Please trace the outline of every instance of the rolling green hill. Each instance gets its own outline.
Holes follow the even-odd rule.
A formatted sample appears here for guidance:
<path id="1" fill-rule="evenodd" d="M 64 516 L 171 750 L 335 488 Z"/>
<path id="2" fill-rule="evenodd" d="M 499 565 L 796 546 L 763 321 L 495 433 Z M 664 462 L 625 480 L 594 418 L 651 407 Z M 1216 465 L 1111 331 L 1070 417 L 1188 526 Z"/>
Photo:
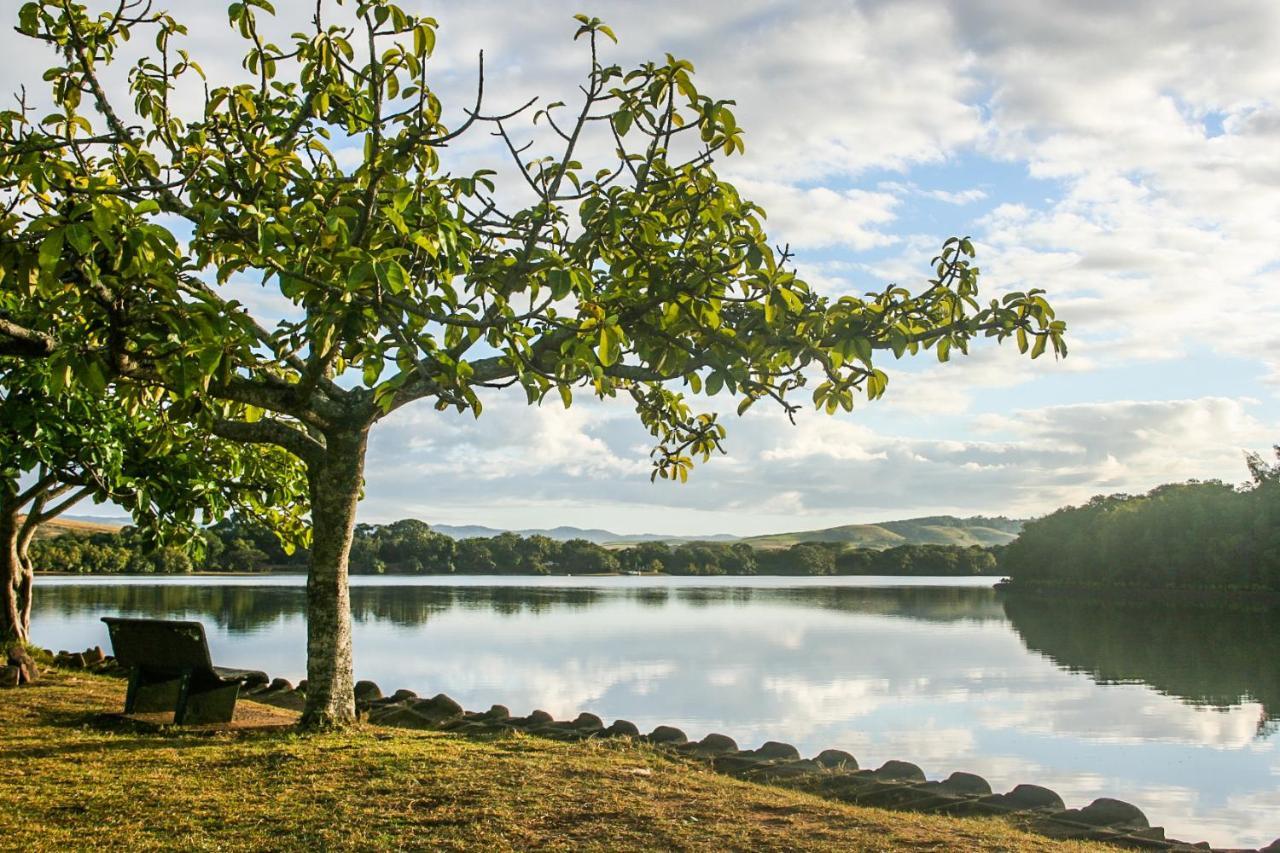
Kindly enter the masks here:
<path id="1" fill-rule="evenodd" d="M 50 538 L 66 534 L 87 535 L 97 533 L 115 533 L 121 529 L 122 524 L 118 524 L 65 517 L 60 517 L 41 524 L 36 531 L 36 538 Z"/>
<path id="2" fill-rule="evenodd" d="M 900 545 L 918 545 L 927 544 L 973 546 L 1005 545 L 1015 539 L 1023 521 L 999 517 L 986 517 L 958 518 L 950 516 L 933 516 L 874 524 L 846 525 L 823 529 L 750 537 L 742 540 L 755 547 L 766 549 L 785 548 L 801 542 L 838 542 L 861 548 L 883 549 Z"/>

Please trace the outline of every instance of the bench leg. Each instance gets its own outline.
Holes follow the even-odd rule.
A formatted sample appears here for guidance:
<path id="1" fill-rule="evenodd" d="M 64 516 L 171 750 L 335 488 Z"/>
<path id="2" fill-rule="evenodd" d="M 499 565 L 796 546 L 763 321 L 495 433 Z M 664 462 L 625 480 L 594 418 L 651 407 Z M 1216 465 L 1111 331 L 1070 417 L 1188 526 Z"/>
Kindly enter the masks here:
<path id="1" fill-rule="evenodd" d="M 130 679 L 130 684 L 126 699 L 126 714 L 171 711 L 177 706 L 182 687 L 183 678 L 171 679 L 151 679 L 135 670 Z"/>
<path id="2" fill-rule="evenodd" d="M 233 719 L 239 688 L 239 683 L 195 690 L 188 689 L 185 700 L 175 715 L 175 724 L 229 723 Z"/>

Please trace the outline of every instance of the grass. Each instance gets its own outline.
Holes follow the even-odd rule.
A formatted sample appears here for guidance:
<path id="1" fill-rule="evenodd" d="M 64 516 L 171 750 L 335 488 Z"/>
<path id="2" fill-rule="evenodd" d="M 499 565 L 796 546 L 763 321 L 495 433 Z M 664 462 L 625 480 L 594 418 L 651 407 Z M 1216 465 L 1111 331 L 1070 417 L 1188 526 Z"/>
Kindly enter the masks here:
<path id="1" fill-rule="evenodd" d="M 736 781 L 639 745 L 613 741 L 562 743 L 521 735 L 474 739 L 449 734 L 364 727 L 351 732 L 304 736 L 291 732 L 198 734 L 173 730 L 147 731 L 103 721 L 102 712 L 122 707 L 123 683 L 100 676 L 54 672 L 32 686 L 0 693 L 0 803 L 0 848 L 28 851 L 78 849 L 288 850 L 398 848 L 492 851 L 518 849 L 627 850 L 1103 850 L 1100 845 L 1062 844 L 1026 834 L 999 820 L 952 819 L 853 807 L 794 792 Z"/>

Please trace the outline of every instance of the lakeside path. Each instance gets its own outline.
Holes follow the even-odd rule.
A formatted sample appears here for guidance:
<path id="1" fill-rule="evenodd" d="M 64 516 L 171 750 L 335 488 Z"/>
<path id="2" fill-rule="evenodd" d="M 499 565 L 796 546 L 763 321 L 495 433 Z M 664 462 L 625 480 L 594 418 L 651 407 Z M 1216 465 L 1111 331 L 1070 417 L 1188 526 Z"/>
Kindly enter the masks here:
<path id="1" fill-rule="evenodd" d="M 279 731 L 206 734 L 168 730 L 150 732 L 103 723 L 101 714 L 122 708 L 124 683 L 116 678 L 52 671 L 30 687 L 5 691 L 0 702 L 0 798 L 10 806 L 0 812 L 0 848 L 31 851 L 65 849 L 361 849 L 422 848 L 462 850 L 558 849 L 589 850 L 879 850 L 944 849 L 1026 851 L 1115 849 L 1098 844 L 1053 842 L 994 819 L 952 819 L 849 806 L 794 792 L 732 780 L 641 745 L 611 741 L 563 743 L 518 734 L 483 738 L 365 726 L 350 732 L 305 736 Z"/>

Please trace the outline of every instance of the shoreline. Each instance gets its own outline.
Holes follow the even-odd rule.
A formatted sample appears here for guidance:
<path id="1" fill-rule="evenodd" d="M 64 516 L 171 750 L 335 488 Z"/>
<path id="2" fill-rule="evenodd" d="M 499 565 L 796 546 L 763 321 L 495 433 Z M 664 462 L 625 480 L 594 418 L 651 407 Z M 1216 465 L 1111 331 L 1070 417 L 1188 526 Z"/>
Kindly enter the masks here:
<path id="1" fill-rule="evenodd" d="M 701 580 L 751 579 L 756 578 L 807 580 L 837 580 L 861 578 L 892 578 L 928 580 L 965 581 L 990 580 L 994 586 L 1003 575 L 857 574 L 804 575 L 769 573 L 741 574 L 690 574 L 613 572 L 607 573 L 485 574 L 447 573 L 349 573 L 349 579 L 375 578 L 388 579 L 396 578 L 523 579 L 588 578 L 627 578 L 650 579 Z M 80 578 L 197 578 L 306 576 L 307 569 L 248 572 L 113 573 L 97 572 L 35 571 L 35 577 Z"/>
<path id="2" fill-rule="evenodd" d="M 1152 826 L 1137 805 L 1103 796 L 1082 807 L 1069 808 L 1054 790 L 1031 783 L 1017 784 L 1007 792 L 997 793 L 983 777 L 958 770 L 943 780 L 928 780 L 919 766 L 905 760 L 888 760 L 876 769 L 860 768 L 854 756 L 840 749 L 825 749 L 813 758 L 805 758 L 788 742 L 768 741 L 754 749 L 741 749 L 732 737 L 714 732 L 692 743 L 678 727 L 659 725 L 646 735 L 626 719 L 608 725 L 596 715 L 584 711 L 572 720 L 558 720 L 538 709 L 525 716 L 513 716 L 505 705 L 495 705 L 486 711 L 469 711 L 443 693 L 427 699 L 403 688 L 387 696 L 370 680 L 356 684 L 356 702 L 362 725 L 451 735 L 482 743 L 497 738 L 529 736 L 546 741 L 610 744 L 620 748 L 643 748 L 711 774 L 772 789 L 812 795 L 836 804 L 876 807 L 904 816 L 926 813 L 953 818 L 1000 818 L 1023 830 L 1053 841 L 1099 841 L 1135 849 L 1193 850 L 1193 843 L 1167 838 L 1163 827 Z M 306 681 L 294 686 L 284 679 L 261 676 L 242 691 L 243 700 L 297 712 L 305 703 Z M 52 659 L 60 671 L 79 670 L 118 678 L 124 674 L 114 660 L 95 648 L 80 654 L 60 653 Z M 99 663 L 86 663 L 85 655 L 92 654 Z M 182 732 L 178 727 L 164 727 L 167 731 Z M 1265 853 L 1280 850 L 1275 843 Z"/>
<path id="3" fill-rule="evenodd" d="M 1007 578 L 993 585 L 999 595 L 1052 599 L 1063 597 L 1123 605 L 1150 604 L 1155 603 L 1194 606 L 1204 608 L 1263 610 L 1280 607 L 1280 592 L 1263 589 L 1229 589 L 1199 586 L 1183 587 L 1139 587 L 1111 585 L 1070 584 L 1017 582 Z"/>
<path id="4" fill-rule="evenodd" d="M 348 730 L 299 736 L 286 728 L 208 732 L 135 724 L 116 715 L 126 693 L 123 679 L 54 670 L 44 684 L 6 692 L 0 704 L 0 744 L 21 758 L 20 772 L 0 779 L 0 795 L 21 806 L 0 814 L 0 834 L 13 849 L 52 850 L 88 848 L 169 849 L 178 839 L 191 850 L 292 850 L 446 849 L 457 850 L 787 850 L 816 853 L 832 850 L 937 849 L 1027 853 L 1113 850 L 1090 842 L 1062 843 L 1024 831 L 1012 820 L 969 818 L 868 808 L 780 785 L 753 784 L 709 771 L 705 763 L 628 737 L 569 743 L 513 731 L 489 737 L 364 725 Z"/>

